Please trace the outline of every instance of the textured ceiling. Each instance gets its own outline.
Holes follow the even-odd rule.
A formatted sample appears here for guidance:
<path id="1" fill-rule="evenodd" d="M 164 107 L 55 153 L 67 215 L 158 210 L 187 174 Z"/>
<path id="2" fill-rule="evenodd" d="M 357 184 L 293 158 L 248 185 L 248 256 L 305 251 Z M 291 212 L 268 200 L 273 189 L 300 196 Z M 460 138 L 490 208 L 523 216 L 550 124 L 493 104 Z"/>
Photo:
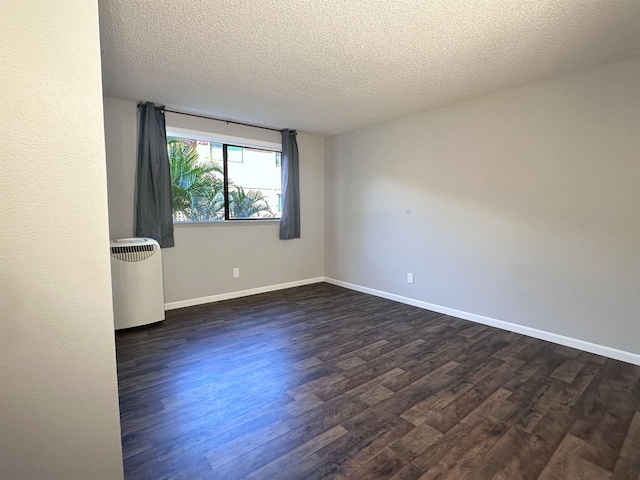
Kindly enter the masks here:
<path id="1" fill-rule="evenodd" d="M 383 122 L 466 99 L 640 54 L 640 0 L 262 0 L 100 0 L 101 44 L 105 95 L 122 99 L 152 101 L 178 109 L 279 128 L 292 128 L 322 135 L 332 135 Z"/>

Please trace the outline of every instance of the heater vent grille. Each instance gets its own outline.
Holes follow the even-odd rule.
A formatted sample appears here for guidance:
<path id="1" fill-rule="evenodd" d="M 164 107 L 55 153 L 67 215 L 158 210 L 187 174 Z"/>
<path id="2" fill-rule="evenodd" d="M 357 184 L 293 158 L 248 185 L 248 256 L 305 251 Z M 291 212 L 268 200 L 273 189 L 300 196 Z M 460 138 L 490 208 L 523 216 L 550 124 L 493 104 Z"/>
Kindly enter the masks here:
<path id="1" fill-rule="evenodd" d="M 146 260 L 156 253 L 156 245 L 141 245 L 119 246 L 111 246 L 111 255 L 116 259 L 127 262 L 137 262 Z"/>

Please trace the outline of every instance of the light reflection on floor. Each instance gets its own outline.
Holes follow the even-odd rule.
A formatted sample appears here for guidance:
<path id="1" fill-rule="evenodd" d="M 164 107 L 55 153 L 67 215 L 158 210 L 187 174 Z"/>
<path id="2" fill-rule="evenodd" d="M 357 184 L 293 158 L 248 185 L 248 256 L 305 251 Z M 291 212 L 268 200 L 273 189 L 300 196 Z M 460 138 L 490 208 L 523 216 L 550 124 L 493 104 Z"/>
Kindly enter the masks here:
<path id="1" fill-rule="evenodd" d="M 170 425 L 156 427 L 158 438 L 146 439 L 156 444 L 156 452 L 161 458 L 164 444 L 169 455 L 169 446 L 181 442 L 180 437 L 190 437 L 190 443 L 194 443 L 194 437 L 210 438 L 262 415 L 268 410 L 291 403 L 294 399 L 286 392 L 293 387 L 290 383 L 296 374 L 295 359 L 281 346 L 289 344 L 287 330 L 282 328 L 264 331 L 249 337 L 236 334 L 243 328 L 240 324 L 218 336 L 213 343 L 210 338 L 200 344 L 193 342 L 171 346 L 169 351 L 163 353 L 168 368 L 163 372 L 167 378 L 163 384 L 162 409 L 172 411 Z"/>

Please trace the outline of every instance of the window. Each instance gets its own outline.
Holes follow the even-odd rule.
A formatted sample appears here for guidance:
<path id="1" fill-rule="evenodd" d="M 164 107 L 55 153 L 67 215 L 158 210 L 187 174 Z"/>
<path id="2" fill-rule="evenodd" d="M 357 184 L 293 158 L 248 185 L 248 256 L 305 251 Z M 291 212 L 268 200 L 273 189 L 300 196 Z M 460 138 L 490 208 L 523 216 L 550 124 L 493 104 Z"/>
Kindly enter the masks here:
<path id="1" fill-rule="evenodd" d="M 167 142 L 170 163 L 173 217 L 174 222 L 203 222 L 232 220 L 277 219 L 281 213 L 281 177 L 280 152 L 273 149 L 275 145 L 268 147 L 258 147 L 238 145 L 206 138 L 206 136 L 186 135 L 168 129 Z"/>

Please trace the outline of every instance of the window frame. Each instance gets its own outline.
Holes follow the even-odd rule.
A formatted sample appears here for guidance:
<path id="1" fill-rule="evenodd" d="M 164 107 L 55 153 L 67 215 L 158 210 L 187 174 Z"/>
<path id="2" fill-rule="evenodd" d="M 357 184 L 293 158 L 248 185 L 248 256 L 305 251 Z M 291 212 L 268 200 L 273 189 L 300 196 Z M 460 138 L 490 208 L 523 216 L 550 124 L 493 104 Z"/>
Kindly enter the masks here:
<path id="1" fill-rule="evenodd" d="M 189 224 L 193 225 L 224 224 L 229 224 L 233 222 L 280 222 L 282 212 L 278 210 L 279 217 L 251 218 L 230 218 L 229 197 L 228 166 L 228 147 L 250 148 L 254 149 L 274 152 L 282 154 L 282 144 L 280 143 L 238 137 L 170 126 L 166 126 L 166 137 L 175 137 L 206 141 L 222 145 L 223 155 L 223 180 L 224 202 L 224 219 L 218 220 L 212 220 L 196 221 L 192 220 L 184 221 L 178 221 L 172 220 L 174 225 L 182 225 Z"/>

